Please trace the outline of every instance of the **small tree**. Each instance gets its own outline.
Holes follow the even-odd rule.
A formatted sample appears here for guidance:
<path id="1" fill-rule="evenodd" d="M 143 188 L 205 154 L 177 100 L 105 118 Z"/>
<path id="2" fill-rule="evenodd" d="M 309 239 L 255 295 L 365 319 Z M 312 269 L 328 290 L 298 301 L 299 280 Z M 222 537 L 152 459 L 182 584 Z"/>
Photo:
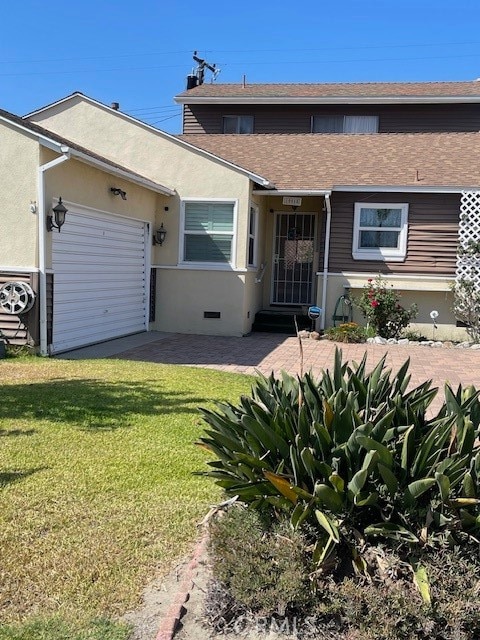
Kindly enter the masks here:
<path id="1" fill-rule="evenodd" d="M 464 274 L 458 277 L 453 287 L 454 298 L 453 307 L 453 311 L 457 319 L 465 323 L 467 333 L 475 343 L 480 342 L 480 242 L 476 242 L 472 240 L 467 240 L 464 244 L 459 246 L 457 254 L 457 262 L 463 264 L 463 268 Z"/>
<path id="2" fill-rule="evenodd" d="M 400 294 L 394 290 L 393 285 L 389 285 L 379 276 L 374 280 L 370 278 L 361 295 L 355 302 L 356 305 L 361 311 L 367 321 L 368 325 L 373 327 L 377 334 L 385 338 L 398 338 L 402 330 L 407 327 L 411 320 L 415 318 L 419 312 L 416 304 L 412 305 L 407 309 L 400 305 Z"/>

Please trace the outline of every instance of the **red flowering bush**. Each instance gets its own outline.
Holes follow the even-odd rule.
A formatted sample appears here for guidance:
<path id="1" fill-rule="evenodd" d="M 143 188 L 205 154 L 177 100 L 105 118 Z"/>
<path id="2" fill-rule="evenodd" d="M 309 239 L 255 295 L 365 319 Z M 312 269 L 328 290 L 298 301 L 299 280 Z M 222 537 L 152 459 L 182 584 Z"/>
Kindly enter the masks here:
<path id="1" fill-rule="evenodd" d="M 402 330 L 407 327 L 411 320 L 417 316 L 418 312 L 417 305 L 413 304 L 407 309 L 400 305 L 400 294 L 394 290 L 392 285 L 388 285 L 379 275 L 375 280 L 369 279 L 367 284 L 363 289 L 361 296 L 355 300 L 355 304 L 361 311 L 367 321 L 367 325 L 375 329 L 377 335 L 387 338 L 398 338 Z"/>

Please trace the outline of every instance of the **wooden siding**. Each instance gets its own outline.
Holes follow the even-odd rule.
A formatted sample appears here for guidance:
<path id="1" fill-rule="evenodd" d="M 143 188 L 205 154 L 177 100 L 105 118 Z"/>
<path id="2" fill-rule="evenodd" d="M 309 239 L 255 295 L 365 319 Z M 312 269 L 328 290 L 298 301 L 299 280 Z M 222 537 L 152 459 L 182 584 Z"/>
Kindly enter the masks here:
<path id="1" fill-rule="evenodd" d="M 223 134 L 223 115 L 254 115 L 254 133 L 309 133 L 311 129 L 311 120 L 313 115 L 379 115 L 379 133 L 432 132 L 464 132 L 480 130 L 480 105 L 473 104 L 429 105 L 315 105 L 211 105 L 184 105 L 183 134 L 196 134 L 200 133 L 215 134 Z"/>
<path id="2" fill-rule="evenodd" d="M 11 345 L 37 345 L 39 338 L 39 315 L 38 292 L 38 273 L 8 272 L 0 272 L 0 286 L 7 282 L 13 281 L 24 282 L 30 285 L 37 296 L 35 303 L 31 310 L 26 314 L 20 316 L 0 313 L 0 339 Z"/>
<path id="3" fill-rule="evenodd" d="M 460 196 L 455 194 L 425 194 L 333 193 L 332 200 L 331 237 L 329 263 L 329 273 L 347 272 L 397 274 L 421 274 L 453 277 L 455 273 L 460 201 Z M 374 202 L 409 203 L 408 226 L 407 255 L 404 262 L 356 260 L 352 257 L 354 202 Z M 320 264 L 323 264 L 323 246 L 320 246 Z"/>

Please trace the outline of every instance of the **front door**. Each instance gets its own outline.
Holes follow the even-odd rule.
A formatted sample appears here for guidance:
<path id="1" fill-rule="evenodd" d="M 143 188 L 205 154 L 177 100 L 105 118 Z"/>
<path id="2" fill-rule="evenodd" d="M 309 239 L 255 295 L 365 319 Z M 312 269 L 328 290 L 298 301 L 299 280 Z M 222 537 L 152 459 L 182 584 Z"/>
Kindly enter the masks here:
<path id="1" fill-rule="evenodd" d="M 293 305 L 310 305 L 312 301 L 312 296 L 314 269 L 315 213 L 282 213 L 276 213 L 273 252 L 273 259 L 272 304 Z"/>

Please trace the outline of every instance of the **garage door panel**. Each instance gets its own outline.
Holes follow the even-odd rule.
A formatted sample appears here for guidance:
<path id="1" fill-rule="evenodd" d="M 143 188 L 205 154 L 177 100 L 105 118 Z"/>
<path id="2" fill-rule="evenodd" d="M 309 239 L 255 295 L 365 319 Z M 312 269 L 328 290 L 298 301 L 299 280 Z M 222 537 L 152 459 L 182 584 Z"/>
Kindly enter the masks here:
<path id="1" fill-rule="evenodd" d="M 134 254 L 136 250 L 143 248 L 143 237 L 134 242 L 133 239 L 129 242 L 127 238 L 120 240 L 113 240 L 114 246 L 112 246 L 112 239 L 106 238 L 93 238 L 82 238 L 82 240 L 70 238 L 66 239 L 66 241 L 75 242 L 75 246 L 72 246 L 71 252 L 65 252 L 67 256 L 71 253 L 72 256 L 76 255 L 83 256 L 86 250 L 88 250 L 92 247 L 96 247 L 100 248 L 105 252 L 113 257 L 117 257 L 123 253 L 129 253 Z"/>
<path id="2" fill-rule="evenodd" d="M 143 296 L 133 296 L 128 299 L 128 304 L 123 300 L 116 299 L 112 297 L 102 299 L 96 296 L 90 297 L 85 296 L 79 299 L 72 298 L 55 304 L 55 313 L 58 321 L 66 319 L 70 321 L 76 320 L 72 314 L 76 314 L 83 318 L 85 311 L 85 305 L 87 304 L 93 309 L 88 312 L 89 319 L 94 312 L 93 308 L 100 309 L 104 312 L 112 311 L 123 314 L 130 313 L 138 314 L 138 307 L 143 307 L 145 302 Z"/>
<path id="3" fill-rule="evenodd" d="M 92 334 L 98 335 L 104 332 L 116 331 L 120 328 L 126 333 L 130 333 L 134 331 L 142 331 L 142 324 L 139 324 L 136 317 L 123 317 L 113 328 L 108 322 L 104 315 L 92 315 L 88 326 L 85 326 L 85 322 L 70 322 L 68 328 L 58 330 L 56 340 L 61 341 L 70 339 L 71 331 L 75 330 L 77 336 L 90 340 Z"/>
<path id="4" fill-rule="evenodd" d="M 86 296 L 93 300 L 95 298 L 107 300 L 112 299 L 122 301 L 123 298 L 130 299 L 144 298 L 144 287 L 140 287 L 137 282 L 121 282 L 110 283 L 105 279 L 100 288 L 96 282 L 89 283 L 87 282 L 78 283 L 74 282 L 68 282 L 60 284 L 56 287 L 57 295 L 57 300 L 56 304 L 60 304 L 76 300 L 80 300 Z M 77 288 L 78 292 L 73 292 L 71 288 Z"/>
<path id="5" fill-rule="evenodd" d="M 146 235 L 145 224 L 139 220 L 120 218 L 99 212 L 77 212 L 71 207 L 61 234 L 54 234 L 52 240 L 52 263 L 54 276 L 53 329 L 53 353 L 132 333 L 143 331 L 147 328 Z"/>
<path id="6" fill-rule="evenodd" d="M 61 273 L 78 273 L 80 269 L 83 272 L 93 271 L 97 266 L 102 266 L 111 271 L 120 270 L 124 273 L 129 273 L 131 269 L 134 269 L 137 274 L 138 270 L 144 267 L 144 263 L 136 258 L 134 259 L 126 258 L 121 262 L 115 263 L 114 261 L 110 261 L 108 256 L 101 255 L 94 263 L 83 263 L 80 261 L 75 261 L 71 262 L 66 259 L 56 262 L 57 272 L 60 270 Z"/>

